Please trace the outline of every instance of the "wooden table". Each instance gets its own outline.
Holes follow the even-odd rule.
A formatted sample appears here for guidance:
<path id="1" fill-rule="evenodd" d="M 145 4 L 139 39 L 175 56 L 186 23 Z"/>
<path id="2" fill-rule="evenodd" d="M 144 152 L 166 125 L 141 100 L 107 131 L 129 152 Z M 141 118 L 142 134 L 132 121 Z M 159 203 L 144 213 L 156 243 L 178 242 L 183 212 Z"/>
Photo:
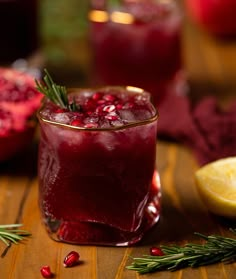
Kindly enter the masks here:
<path id="1" fill-rule="evenodd" d="M 0 224 L 15 223 L 24 223 L 24 228 L 33 233 L 31 237 L 19 245 L 13 245 L 6 251 L 4 244 L 0 243 L 0 279 L 26 279 L 41 278 L 40 267 L 44 265 L 49 265 L 55 274 L 55 278 L 67 279 L 135 279 L 139 278 L 192 279 L 206 278 L 231 279 L 236 278 L 236 264 L 226 265 L 220 264 L 194 269 L 189 268 L 174 272 L 161 272 L 142 276 L 133 271 L 129 271 L 125 267 L 132 262 L 129 256 L 139 256 L 149 253 L 149 247 L 153 245 L 174 243 L 181 244 L 191 241 L 197 241 L 197 238 L 192 234 L 196 231 L 206 234 L 215 233 L 232 236 L 228 231 L 229 227 L 235 224 L 231 221 L 211 215 L 206 209 L 199 198 L 194 182 L 194 173 L 198 167 L 197 163 L 190 150 L 179 144 L 157 141 L 157 166 L 161 175 L 162 191 L 162 211 L 159 223 L 147 235 L 138 246 L 126 248 L 83 246 L 77 246 L 55 242 L 49 238 L 40 220 L 38 205 L 37 179 L 36 172 L 37 146 L 33 147 L 24 158 L 17 158 L 7 163 L 0 164 Z M 228 101 L 236 92 L 235 82 L 236 78 L 236 43 L 220 43 L 188 25 L 184 32 L 184 56 L 187 70 L 189 74 L 191 93 L 191 97 L 200 99 L 205 91 L 214 94 L 223 102 Z M 64 268 L 62 264 L 65 255 L 72 250 L 77 250 L 81 256 L 81 262 L 78 266 L 71 268 Z"/>

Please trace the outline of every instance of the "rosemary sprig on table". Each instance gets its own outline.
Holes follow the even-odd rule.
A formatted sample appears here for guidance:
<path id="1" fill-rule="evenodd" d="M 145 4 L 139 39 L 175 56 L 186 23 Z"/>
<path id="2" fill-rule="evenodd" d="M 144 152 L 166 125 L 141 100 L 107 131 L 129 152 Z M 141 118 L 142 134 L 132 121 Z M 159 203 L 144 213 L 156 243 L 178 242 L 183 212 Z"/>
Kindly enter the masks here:
<path id="1" fill-rule="evenodd" d="M 22 240 L 31 235 L 30 233 L 24 230 L 17 229 L 22 226 L 24 226 L 21 224 L 10 224 L 6 225 L 0 225 L 0 241 L 4 242 L 7 246 L 10 246 L 11 242 L 15 244 Z"/>
<path id="2" fill-rule="evenodd" d="M 227 263 L 231 263 L 236 261 L 236 239 L 226 237 L 217 235 L 206 236 L 197 232 L 196 234 L 205 240 L 205 244 L 193 244 L 189 243 L 182 247 L 174 245 L 172 246 L 166 246 L 164 245 L 160 246 L 161 250 L 164 252 L 164 256 L 145 256 L 141 258 L 133 258 L 133 262 L 130 266 L 126 267 L 131 270 L 135 270 L 141 274 L 153 272 L 157 271 L 168 270 L 173 271 L 181 268 L 188 267 L 197 267 L 211 264 L 220 262 Z M 236 229 L 231 229 L 231 230 L 236 236 Z"/>
<path id="3" fill-rule="evenodd" d="M 75 99 L 71 102 L 69 102 L 66 88 L 65 86 L 57 85 L 53 80 L 48 71 L 45 68 L 45 75 L 43 78 L 45 85 L 40 82 L 37 80 L 35 80 L 36 85 L 36 89 L 43 94 L 50 100 L 58 106 L 63 109 L 71 111 L 80 111 L 81 107 L 80 106 L 76 104 Z"/>

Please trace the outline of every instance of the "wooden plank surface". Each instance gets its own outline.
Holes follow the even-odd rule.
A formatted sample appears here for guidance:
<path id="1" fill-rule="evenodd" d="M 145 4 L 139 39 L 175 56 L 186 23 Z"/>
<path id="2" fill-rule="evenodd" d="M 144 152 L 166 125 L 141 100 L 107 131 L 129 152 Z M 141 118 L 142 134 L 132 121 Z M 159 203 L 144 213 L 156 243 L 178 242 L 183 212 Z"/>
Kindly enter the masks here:
<path id="1" fill-rule="evenodd" d="M 27 169 L 20 170 L 14 165 L 11 174 L 3 167 L 0 177 L 0 224 L 19 222 L 24 224 L 24 228 L 32 232 L 32 237 L 20 244 L 11 246 L 6 252 L 4 245 L 0 243 L 0 254 L 5 251 L 5 255 L 0 260 L 0 279 L 11 279 L 40 278 L 40 266 L 45 265 L 50 265 L 52 270 L 55 274 L 55 278 L 72 279 L 78 278 L 85 279 L 116 279 L 159 278 L 172 279 L 193 278 L 216 278 L 233 279 L 236 275 L 235 264 L 225 266 L 221 264 L 195 269 L 186 269 L 174 272 L 161 272 L 157 274 L 139 275 L 134 271 L 130 271 L 125 268 L 131 261 L 129 256 L 139 256 L 149 253 L 150 246 L 161 243 L 166 244 L 174 243 L 183 244 L 189 241 L 197 241 L 193 234 L 196 231 L 208 234 L 213 233 L 228 235 L 227 227 L 231 225 L 229 221 L 219 218 L 208 213 L 201 202 L 196 191 L 193 176 L 197 165 L 189 150 L 179 145 L 163 142 L 157 142 L 157 166 L 161 174 L 162 190 L 162 212 L 160 221 L 154 229 L 150 231 L 144 239 L 138 246 L 126 248 L 83 246 L 58 243 L 50 239 L 40 221 L 38 205 L 38 192 L 37 177 L 27 175 Z M 62 263 L 65 255 L 72 250 L 77 250 L 81 256 L 81 264 L 72 268 L 64 268 Z M 29 154 L 28 163 L 30 163 L 31 154 Z"/>

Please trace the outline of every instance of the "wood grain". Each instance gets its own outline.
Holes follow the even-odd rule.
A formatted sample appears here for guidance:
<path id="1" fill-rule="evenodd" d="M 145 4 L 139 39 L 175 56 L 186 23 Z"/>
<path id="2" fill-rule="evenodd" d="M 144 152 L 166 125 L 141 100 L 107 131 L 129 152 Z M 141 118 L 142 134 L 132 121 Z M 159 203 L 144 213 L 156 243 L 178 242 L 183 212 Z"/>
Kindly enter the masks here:
<path id="1" fill-rule="evenodd" d="M 139 256 L 149 253 L 150 246 L 162 243 L 169 244 L 174 243 L 183 244 L 189 241 L 198 241 L 193 235 L 194 230 L 204 233 L 218 233 L 226 235 L 229 221 L 220 219 L 208 213 L 199 199 L 193 179 L 193 174 L 198 166 L 192 156 L 191 151 L 177 144 L 162 142 L 157 143 L 157 166 L 161 174 L 162 188 L 162 214 L 159 223 L 146 236 L 138 246 L 125 248 L 70 245 L 53 241 L 48 236 L 40 220 L 38 205 L 37 177 L 30 178 L 25 175 L 0 175 L 0 223 L 24 222 L 24 228 L 31 232 L 33 236 L 20 244 L 11 246 L 0 260 L 0 279 L 11 279 L 40 278 L 40 267 L 49 264 L 56 278 L 85 279 L 124 279 L 151 278 L 179 279 L 198 278 L 207 279 L 213 278 L 232 279 L 236 276 L 235 265 L 227 265 L 217 264 L 212 266 L 195 269 L 186 269 L 174 272 L 161 272 L 157 274 L 139 275 L 132 271 L 127 270 L 126 266 L 131 263 L 130 256 Z M 62 263 L 65 256 L 71 249 L 79 252 L 81 256 L 81 263 L 73 268 L 64 268 Z M 5 247 L 1 242 L 0 253 L 4 253 Z"/>

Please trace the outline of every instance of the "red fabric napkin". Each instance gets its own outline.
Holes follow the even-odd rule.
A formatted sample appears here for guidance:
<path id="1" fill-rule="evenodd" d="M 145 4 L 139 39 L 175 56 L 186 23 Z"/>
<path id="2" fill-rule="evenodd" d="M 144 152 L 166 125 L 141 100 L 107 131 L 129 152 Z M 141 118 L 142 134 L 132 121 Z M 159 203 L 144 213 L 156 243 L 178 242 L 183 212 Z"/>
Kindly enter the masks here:
<path id="1" fill-rule="evenodd" d="M 227 111 L 222 110 L 214 97 L 206 97 L 194 105 L 191 102 L 186 96 L 178 96 L 169 94 L 159 105 L 158 111 L 160 115 L 158 129 L 158 137 L 161 139 L 167 139 L 180 142 L 192 149 L 200 165 L 202 165 L 221 158 L 232 156 L 236 156 L 236 102 L 235 100 Z"/>

